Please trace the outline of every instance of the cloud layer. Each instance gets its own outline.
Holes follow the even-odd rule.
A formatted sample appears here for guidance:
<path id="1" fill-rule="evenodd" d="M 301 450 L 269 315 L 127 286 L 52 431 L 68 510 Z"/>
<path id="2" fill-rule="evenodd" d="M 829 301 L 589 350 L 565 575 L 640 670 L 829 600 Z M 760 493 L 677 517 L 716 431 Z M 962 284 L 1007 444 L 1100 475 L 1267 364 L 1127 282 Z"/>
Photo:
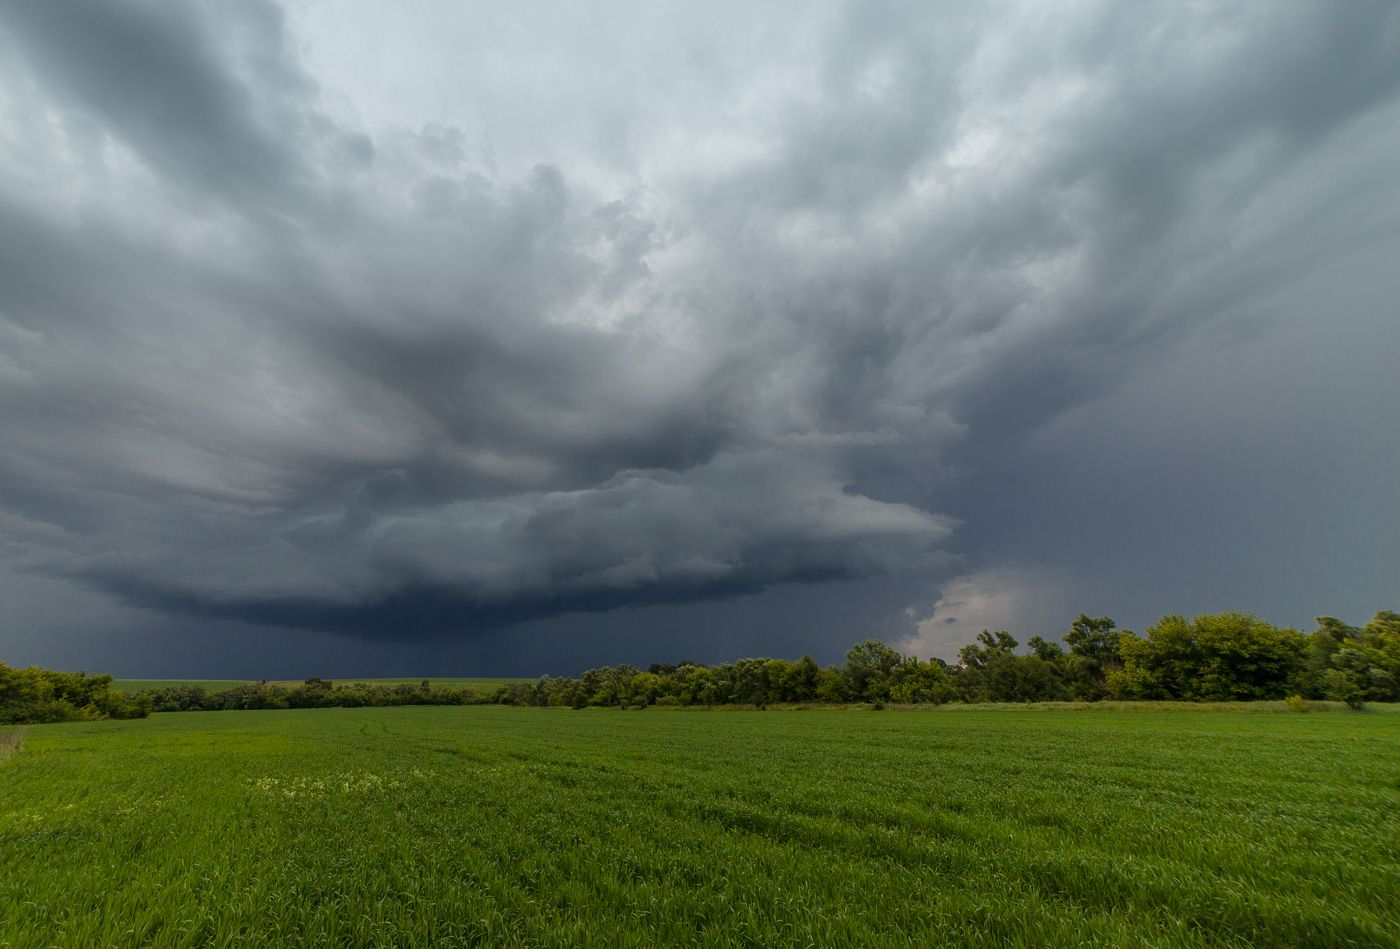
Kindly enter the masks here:
<path id="1" fill-rule="evenodd" d="M 371 6 L 358 17 L 312 4 L 95 2 L 0 7 L 0 528 L 7 572 L 53 577 L 161 612 L 389 638 L 450 636 L 573 611 L 694 602 L 785 585 L 904 575 L 935 586 L 965 562 L 1000 577 L 995 560 L 1046 565 L 1084 591 L 1092 562 L 1056 563 L 1056 485 L 1120 464 L 1127 432 L 1179 430 L 1184 417 L 1133 399 L 1140 383 L 1176 392 L 1215 353 L 1245 377 L 1331 321 L 1313 351 L 1362 352 L 1360 372 L 1320 414 L 1368 419 L 1349 447 L 1394 430 L 1370 408 L 1393 391 L 1363 354 L 1396 340 L 1388 269 L 1362 257 L 1394 245 L 1400 204 L 1389 185 L 1400 140 L 1400 14 L 1392 3 L 832 5 L 814 16 L 719 6 L 690 22 L 641 5 L 572 12 L 441 9 L 436 25 Z M 1367 301 L 1331 314 L 1294 305 L 1353 265 Z M 1284 490 L 1292 503 L 1326 482 L 1318 470 Z M 1166 475 L 1138 503 L 1152 509 L 1174 490 Z M 1010 522 L 1005 512 L 1038 491 L 1042 501 Z M 1260 426 L 1288 431 L 1266 403 Z M 1122 486 L 1099 486 L 1104 511 Z M 1073 420 L 1106 411 L 1092 431 Z"/>

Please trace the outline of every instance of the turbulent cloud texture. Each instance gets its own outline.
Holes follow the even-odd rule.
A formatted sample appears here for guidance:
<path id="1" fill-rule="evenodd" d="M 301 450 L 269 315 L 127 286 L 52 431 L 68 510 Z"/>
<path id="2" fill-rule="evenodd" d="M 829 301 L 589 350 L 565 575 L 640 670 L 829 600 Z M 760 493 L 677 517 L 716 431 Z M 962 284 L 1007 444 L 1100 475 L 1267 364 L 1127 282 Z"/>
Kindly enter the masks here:
<path id="1" fill-rule="evenodd" d="M 1060 585 L 1037 603 L 1094 595 L 1125 558 L 1110 512 L 1145 511 L 1144 539 L 1183 523 L 1167 509 L 1185 484 L 1221 486 L 1191 510 L 1273 488 L 1283 512 L 1338 486 L 1327 465 L 1245 474 L 1313 421 L 1328 452 L 1351 453 L 1395 435 L 1393 370 L 1375 354 L 1400 345 L 1394 308 L 1400 101 L 1400 11 L 1391 2 L 871 4 L 664 11 L 654 5 L 346 8 L 306 3 L 17 2 L 0 5 L 0 526 L 5 586 L 37 577 L 167 615 L 389 638 L 447 638 L 577 611 L 688 603 L 833 580 L 873 582 L 872 621 L 910 606 L 926 638 L 960 588 L 937 586 L 952 576 L 1013 577 L 996 562 L 1050 566 Z M 1215 606 L 1215 591 L 1166 543 L 1134 551 L 1141 573 L 1113 579 L 1129 610 L 1155 608 L 1148 577 L 1182 609 Z M 1393 543 L 1383 531 L 1358 554 L 1351 587 L 1319 575 L 1316 608 L 1337 611 L 1386 594 Z M 1393 478 L 1361 475 L 1336 534 L 1400 511 Z M 1252 608 L 1299 609 L 1246 583 Z M 1274 562 L 1266 540 L 1222 565 Z M 60 605 L 25 612 L 62 635 Z M 1367 464 L 1394 467 L 1396 450 L 1370 447 Z"/>

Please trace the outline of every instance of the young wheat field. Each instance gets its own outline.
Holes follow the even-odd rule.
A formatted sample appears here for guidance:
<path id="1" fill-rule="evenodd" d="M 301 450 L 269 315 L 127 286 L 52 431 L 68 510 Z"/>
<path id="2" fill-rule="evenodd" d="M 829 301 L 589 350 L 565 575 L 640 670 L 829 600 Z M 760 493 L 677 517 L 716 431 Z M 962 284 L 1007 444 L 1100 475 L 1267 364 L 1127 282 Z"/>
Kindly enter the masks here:
<path id="1" fill-rule="evenodd" d="M 1298 714 L 1259 707 L 1230 711 L 1191 709 L 950 709 L 902 711 L 583 711 L 475 706 L 186 713 L 135 721 L 33 726 L 0 769 L 0 946 L 581 945 L 1395 946 L 1400 943 L 1400 712 Z"/>

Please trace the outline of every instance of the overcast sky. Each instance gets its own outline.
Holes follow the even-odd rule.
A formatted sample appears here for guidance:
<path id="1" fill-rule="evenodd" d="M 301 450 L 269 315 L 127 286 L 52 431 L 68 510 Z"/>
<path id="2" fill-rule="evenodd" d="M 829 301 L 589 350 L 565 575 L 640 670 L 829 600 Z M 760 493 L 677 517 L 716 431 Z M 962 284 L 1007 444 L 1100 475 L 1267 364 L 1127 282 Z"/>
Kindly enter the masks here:
<path id="1" fill-rule="evenodd" d="M 780 4 L 348 2 L 9 0 L 0 19 L 0 659 L 136 676 L 568 673 L 602 663 L 811 654 L 826 662 L 873 635 L 921 655 L 951 656 L 983 626 L 1057 638 L 1081 610 L 1139 629 L 1164 613 L 1243 609 L 1304 629 L 1321 612 L 1359 621 L 1400 601 L 1400 6 L 1391 0 Z"/>

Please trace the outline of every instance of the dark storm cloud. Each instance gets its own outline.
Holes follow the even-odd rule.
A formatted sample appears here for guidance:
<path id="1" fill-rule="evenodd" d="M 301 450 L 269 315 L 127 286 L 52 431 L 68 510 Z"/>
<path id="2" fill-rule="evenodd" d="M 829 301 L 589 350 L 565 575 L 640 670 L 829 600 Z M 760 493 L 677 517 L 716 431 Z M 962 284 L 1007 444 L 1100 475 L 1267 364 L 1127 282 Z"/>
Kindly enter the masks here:
<path id="1" fill-rule="evenodd" d="M 1198 340 L 1217 339 L 1247 365 L 1310 316 L 1290 304 L 1288 287 L 1393 234 L 1400 16 L 1392 4 L 848 6 L 781 28 L 750 19 L 742 37 L 717 22 L 663 30 L 620 9 L 490 34 L 503 49 L 478 57 L 464 29 L 448 75 L 417 75 L 415 93 L 450 88 L 465 112 L 419 122 L 413 97 L 395 99 L 388 115 L 361 74 L 402 82 L 433 55 L 335 60 L 342 25 L 264 3 L 19 3 L 0 6 L 0 478 L 5 564 L 166 613 L 395 638 L 441 636 L 568 613 L 726 598 L 789 583 L 902 576 L 951 581 L 910 614 L 927 630 L 1054 603 L 1085 589 L 1099 527 L 1086 526 L 1079 564 L 1061 561 L 1047 510 L 1068 510 L 1074 459 L 1106 450 L 1099 432 L 1056 423 L 1090 406 L 1107 430 L 1164 431 L 1174 424 L 1126 393 L 1142 378 L 1170 389 Z M 578 29 L 606 44 L 652 28 L 657 42 L 611 58 L 568 45 Z M 1382 316 L 1359 315 L 1358 338 L 1389 339 Z M 747 36 L 768 45 L 765 59 L 726 55 Z M 367 9 L 362 29 L 391 31 L 404 21 Z M 559 61 L 577 66 L 568 83 L 539 81 Z M 1389 271 L 1373 265 L 1360 278 L 1379 289 Z M 1121 488 L 1094 482 L 1106 511 Z M 1378 390 L 1364 377 L 1350 393 L 1363 402 Z"/>
<path id="2" fill-rule="evenodd" d="M 285 45 L 280 9 L 260 0 L 238 5 L 171 5 L 141 0 L 52 4 L 27 1 L 8 5 L 3 15 L 17 54 L 30 66 L 33 81 L 47 92 L 49 104 L 93 123 L 99 134 L 114 134 L 156 172 L 178 181 L 190 199 L 213 198 L 266 206 L 297 199 L 316 173 L 288 143 L 319 123 L 317 115 L 300 107 L 315 85 L 299 70 Z M 349 153 L 364 153 L 368 140 L 354 137 L 341 143 Z"/>

